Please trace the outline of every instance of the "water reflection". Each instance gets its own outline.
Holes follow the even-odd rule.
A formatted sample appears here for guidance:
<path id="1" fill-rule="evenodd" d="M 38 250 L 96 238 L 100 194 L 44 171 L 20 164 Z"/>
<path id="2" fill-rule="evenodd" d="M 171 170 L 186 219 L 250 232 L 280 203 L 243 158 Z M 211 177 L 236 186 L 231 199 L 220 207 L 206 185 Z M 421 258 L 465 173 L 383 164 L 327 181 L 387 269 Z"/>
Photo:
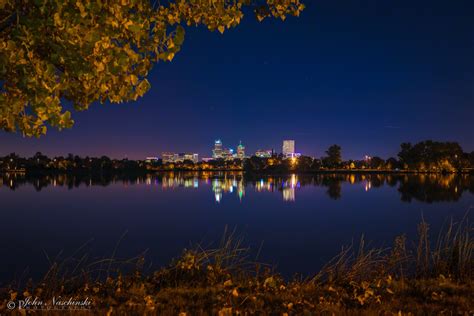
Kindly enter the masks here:
<path id="1" fill-rule="evenodd" d="M 107 186 L 111 184 L 120 184 L 126 187 L 134 185 L 143 185 L 160 187 L 165 190 L 209 188 L 214 195 L 215 202 L 219 203 L 228 195 L 236 195 L 241 201 L 244 199 L 246 190 L 254 190 L 258 192 L 280 192 L 283 200 L 289 202 L 296 201 L 299 189 L 308 186 L 323 187 L 330 198 L 336 200 L 343 196 L 344 185 L 358 187 L 368 193 L 372 190 L 385 186 L 396 188 L 400 194 L 400 200 L 407 202 L 415 200 L 428 203 L 443 201 L 458 201 L 466 190 L 474 194 L 474 176 L 468 175 L 402 174 L 329 174 L 274 176 L 250 176 L 237 172 L 170 172 L 163 173 L 140 175 L 109 175 L 105 174 L 89 175 L 81 175 L 59 174 L 55 175 L 31 176 L 23 174 L 5 174 L 0 177 L 0 186 L 15 190 L 25 185 L 31 185 L 38 191 L 48 187 L 65 187 L 71 189 L 83 186 Z"/>
<path id="2" fill-rule="evenodd" d="M 224 193 L 228 193 L 232 194 L 235 191 L 239 198 L 241 202 L 245 194 L 245 187 L 244 182 L 242 177 L 238 178 L 234 176 L 228 177 L 227 176 L 222 179 L 216 178 L 212 179 L 212 190 L 214 193 L 215 200 L 218 204 L 221 201 Z"/>

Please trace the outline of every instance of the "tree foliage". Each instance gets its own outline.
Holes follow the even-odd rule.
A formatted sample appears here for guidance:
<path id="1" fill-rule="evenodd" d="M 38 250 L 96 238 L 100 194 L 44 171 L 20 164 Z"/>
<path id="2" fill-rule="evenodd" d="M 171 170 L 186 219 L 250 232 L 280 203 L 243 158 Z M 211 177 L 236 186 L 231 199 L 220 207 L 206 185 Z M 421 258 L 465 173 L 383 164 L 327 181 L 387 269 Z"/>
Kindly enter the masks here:
<path id="1" fill-rule="evenodd" d="M 456 142 L 440 142 L 429 140 L 413 144 L 409 143 L 401 143 L 401 149 L 398 155 L 402 164 L 407 168 L 422 170 L 442 170 L 451 171 L 457 169 L 461 169 L 469 165 L 468 159 L 461 146 Z"/>
<path id="2" fill-rule="evenodd" d="M 253 10 L 260 21 L 268 17 L 284 19 L 289 15 L 298 16 L 305 6 L 298 0 L 183 0 L 154 2 L 147 0 L 0 0 L 0 128 L 6 131 L 20 131 L 27 136 L 39 136 L 46 133 L 48 125 L 59 129 L 71 127 L 73 123 L 68 106 L 78 111 L 85 110 L 95 101 L 117 103 L 134 100 L 144 95 L 151 86 L 146 78 L 154 63 L 171 61 L 180 50 L 185 36 L 185 27 L 202 25 L 211 31 L 224 32 L 240 23 L 247 9 Z"/>
<path id="3" fill-rule="evenodd" d="M 328 157 L 323 157 L 323 164 L 325 167 L 334 168 L 340 167 L 342 160 L 341 148 L 339 145 L 333 144 L 335 145 L 330 146 L 326 152 L 327 156 Z"/>

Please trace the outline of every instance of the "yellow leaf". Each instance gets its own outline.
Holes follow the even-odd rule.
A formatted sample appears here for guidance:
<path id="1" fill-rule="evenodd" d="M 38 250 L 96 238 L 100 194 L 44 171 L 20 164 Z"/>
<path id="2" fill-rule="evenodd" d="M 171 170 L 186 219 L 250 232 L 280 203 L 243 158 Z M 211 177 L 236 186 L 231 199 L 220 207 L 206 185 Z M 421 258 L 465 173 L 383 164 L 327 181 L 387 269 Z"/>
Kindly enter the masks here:
<path id="1" fill-rule="evenodd" d="M 98 73 L 99 72 L 101 72 L 105 70 L 105 67 L 103 63 L 97 63 L 96 65 Z"/>
<path id="2" fill-rule="evenodd" d="M 106 315 L 109 316 L 111 316 L 113 311 L 113 307 L 111 305 Z"/>
<path id="3" fill-rule="evenodd" d="M 223 34 L 225 30 L 225 27 L 221 25 L 217 27 L 219 28 L 218 29 L 221 34 Z"/>
<path id="4" fill-rule="evenodd" d="M 221 316 L 231 316 L 232 314 L 232 307 L 227 307 L 229 308 L 221 308 L 223 309 L 219 310 L 218 315 Z"/>
<path id="5" fill-rule="evenodd" d="M 60 26 L 61 25 L 61 21 L 59 13 L 55 13 L 53 19 L 54 17 L 54 23 L 56 26 Z"/>
<path id="6" fill-rule="evenodd" d="M 10 298 L 11 301 L 14 301 L 15 300 L 17 296 L 17 292 L 13 292 L 9 295 L 11 295 Z"/>
<path id="7" fill-rule="evenodd" d="M 131 25 L 133 25 L 133 22 L 130 20 L 128 20 L 124 25 L 127 30 Z"/>
<path id="8" fill-rule="evenodd" d="M 276 287 L 276 281 L 273 277 L 269 277 L 265 279 L 264 283 L 264 287 L 270 287 L 272 288 Z"/>
<path id="9" fill-rule="evenodd" d="M 86 15 L 87 17 L 87 11 L 86 13 L 85 8 L 83 4 L 79 1 L 78 2 L 77 0 L 76 5 L 79 9 L 80 11 L 80 15 L 83 19 Z"/>

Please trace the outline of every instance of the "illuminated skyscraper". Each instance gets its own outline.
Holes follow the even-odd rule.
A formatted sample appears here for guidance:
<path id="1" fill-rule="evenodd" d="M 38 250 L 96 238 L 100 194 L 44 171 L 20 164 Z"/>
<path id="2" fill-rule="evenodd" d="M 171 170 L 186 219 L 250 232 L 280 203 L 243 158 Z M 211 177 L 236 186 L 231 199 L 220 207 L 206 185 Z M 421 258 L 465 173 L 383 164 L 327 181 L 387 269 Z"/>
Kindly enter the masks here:
<path id="1" fill-rule="evenodd" d="M 216 140 L 214 145 L 214 149 L 212 150 L 213 154 L 213 158 L 215 159 L 222 158 L 223 156 L 223 150 L 222 141 L 220 140 Z"/>
<path id="2" fill-rule="evenodd" d="M 283 141 L 282 152 L 285 157 L 290 157 L 294 156 L 295 152 L 295 141 L 293 140 L 285 140 Z"/>
<path id="3" fill-rule="evenodd" d="M 237 148 L 237 153 L 236 157 L 240 159 L 246 158 L 245 157 L 245 146 L 242 145 L 241 140 Z"/>

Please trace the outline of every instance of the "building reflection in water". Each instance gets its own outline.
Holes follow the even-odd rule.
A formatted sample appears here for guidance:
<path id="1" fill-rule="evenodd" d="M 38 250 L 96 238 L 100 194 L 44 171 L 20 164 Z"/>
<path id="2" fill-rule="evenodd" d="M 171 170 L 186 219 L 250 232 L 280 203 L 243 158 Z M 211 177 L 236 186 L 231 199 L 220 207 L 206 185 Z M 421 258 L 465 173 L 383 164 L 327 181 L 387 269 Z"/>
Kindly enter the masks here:
<path id="1" fill-rule="evenodd" d="M 366 192 L 369 191 L 372 187 L 370 180 L 366 180 L 365 183 L 365 190 Z"/>
<path id="2" fill-rule="evenodd" d="M 245 194 L 245 187 L 244 182 L 242 176 L 239 180 L 235 177 L 228 178 L 226 177 L 223 179 L 216 178 L 212 180 L 212 191 L 214 192 L 215 200 L 218 204 L 221 201 L 224 193 L 228 193 L 232 194 L 235 190 L 241 202 Z"/>
<path id="3" fill-rule="evenodd" d="M 162 188 L 165 189 L 188 188 L 198 188 L 199 186 L 199 179 L 197 175 L 190 177 L 184 177 L 180 175 L 176 175 L 173 173 L 171 173 L 168 175 L 163 176 L 161 183 Z M 147 185 L 152 185 L 151 180 L 150 178 L 150 182 L 146 182 Z"/>
<path id="4" fill-rule="evenodd" d="M 296 188 L 300 188 L 300 183 L 299 183 L 297 175 L 293 174 L 292 174 L 290 178 L 287 180 L 283 182 L 282 193 L 283 191 L 283 200 L 286 201 L 291 202 L 295 201 L 296 197 L 295 194 L 295 190 Z"/>
<path id="5" fill-rule="evenodd" d="M 259 180 L 254 182 L 254 187 L 257 192 L 273 192 L 277 189 L 282 192 L 283 200 L 291 202 L 295 200 L 296 196 L 295 195 L 295 189 L 300 188 L 300 183 L 298 180 L 298 175 L 292 174 L 289 178 L 274 177 L 270 177 L 262 178 Z"/>
<path id="6" fill-rule="evenodd" d="M 286 201 L 292 202 L 295 201 L 295 189 L 291 187 L 284 187 L 283 190 L 283 200 Z"/>
<path id="7" fill-rule="evenodd" d="M 298 188 L 305 186 L 316 186 L 326 188 L 327 195 L 332 199 L 336 200 L 341 198 L 343 194 L 343 184 L 356 185 L 361 185 L 365 191 L 375 190 L 383 186 L 391 187 L 398 191 L 401 201 L 408 202 L 415 200 L 427 203 L 443 201 L 458 201 L 465 192 L 474 193 L 474 176 L 466 174 L 459 175 L 453 174 L 446 175 L 432 174 L 346 174 L 329 173 L 309 175 L 267 176 L 244 175 L 240 172 L 171 172 L 142 175 L 104 174 L 85 174 L 29 175 L 24 173 L 0 174 L 0 188 L 7 188 L 15 190 L 25 185 L 32 185 L 38 192 L 49 186 L 56 187 L 65 187 L 72 189 L 80 187 L 105 186 L 113 184 L 121 184 L 125 189 L 137 185 L 160 187 L 164 190 L 169 190 L 182 188 L 189 189 L 203 189 L 212 192 L 217 203 L 221 202 L 226 194 L 236 194 L 241 202 L 245 196 L 246 187 L 253 187 L 256 192 L 271 192 L 280 191 L 284 201 L 291 202 L 295 201 Z"/>
<path id="8" fill-rule="evenodd" d="M 200 183 L 206 186 L 210 185 L 216 202 L 220 204 L 225 194 L 236 194 L 241 202 L 245 195 L 245 189 L 246 185 L 252 184 L 257 192 L 273 192 L 277 189 L 282 192 L 283 200 L 291 202 L 296 198 L 295 192 L 301 185 L 298 180 L 298 176 L 294 174 L 286 179 L 270 177 L 266 177 L 255 181 L 245 182 L 242 174 L 225 174 L 219 175 L 208 175 L 204 174 L 191 176 L 183 176 L 179 174 L 170 174 L 162 177 L 161 182 L 162 189 L 191 188 L 198 188 Z M 151 180 L 144 183 L 151 186 Z"/>

